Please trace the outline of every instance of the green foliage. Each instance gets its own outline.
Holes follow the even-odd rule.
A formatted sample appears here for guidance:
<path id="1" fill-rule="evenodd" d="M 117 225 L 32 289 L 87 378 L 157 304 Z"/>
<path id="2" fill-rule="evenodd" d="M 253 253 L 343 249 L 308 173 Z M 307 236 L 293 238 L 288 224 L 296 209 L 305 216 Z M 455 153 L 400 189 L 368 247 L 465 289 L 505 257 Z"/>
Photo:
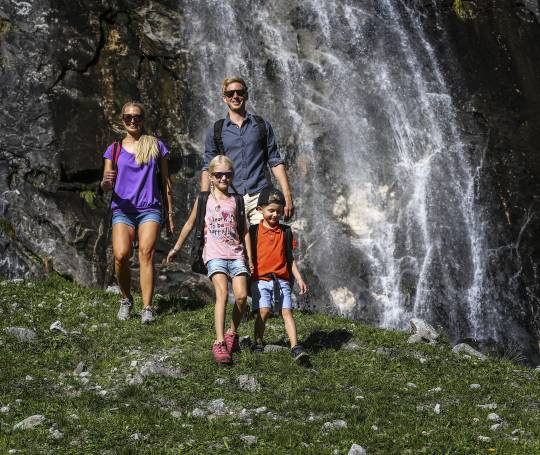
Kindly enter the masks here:
<path id="1" fill-rule="evenodd" d="M 84 191 L 80 192 L 80 195 L 92 209 L 96 209 L 95 198 L 96 200 L 96 192 L 92 191 L 87 190 L 89 191 Z"/>
<path id="2" fill-rule="evenodd" d="M 5 219 L 1 218 L 0 219 L 0 228 L 8 238 L 15 239 L 17 236 L 14 227 L 11 222 Z"/>
<path id="3" fill-rule="evenodd" d="M 474 2 L 468 1 L 458 0 L 454 0 L 453 3 L 452 8 L 455 13 L 460 19 L 465 20 L 471 20 L 477 18 L 477 8 Z"/>
<path id="4" fill-rule="evenodd" d="M 224 369 L 214 365 L 210 350 L 213 339 L 213 306 L 166 297 L 160 298 L 156 324 L 142 327 L 137 316 L 124 323 L 115 320 L 118 296 L 79 287 L 54 275 L 42 281 L 0 282 L 0 343 L 2 347 L 2 365 L 0 369 L 0 406 L 9 406 L 9 411 L 0 414 L 0 454 L 13 449 L 32 454 L 107 453 L 205 454 L 209 453 L 284 454 L 346 454 L 353 443 L 361 444 L 369 454 L 524 454 L 540 453 L 539 373 L 502 359 L 480 360 L 453 355 L 448 345 L 407 345 L 407 334 L 382 330 L 349 320 L 318 315 L 296 314 L 299 337 L 311 347 L 312 368 L 294 366 L 288 351 L 253 355 L 247 349 L 235 356 L 235 365 Z M 157 375 L 146 376 L 140 383 L 130 381 L 145 362 L 156 359 L 183 373 L 179 380 Z M 34 328 L 39 342 L 31 344 L 20 342 L 3 331 L 7 326 Z M 194 408 L 206 409 L 211 400 L 222 399 L 230 411 L 210 418 L 192 415 Z M 33 430 L 12 431 L 14 424 L 33 414 L 45 415 L 47 423 Z M 282 321 L 276 318 L 269 321 L 266 341 L 276 344 L 285 341 Z M 242 373 L 256 377 L 262 391 L 253 393 L 239 389 L 237 379 Z M 489 429 L 495 423 L 486 419 L 490 411 L 499 414 L 506 424 L 497 431 Z M 343 419 L 348 428 L 324 432 L 323 423 Z M 54 320 L 60 320 L 69 332 L 68 337 L 48 330 Z M 88 364 L 89 376 L 85 378 L 72 373 L 80 360 Z M 49 430 L 55 422 L 64 439 L 54 440 Z M 250 445 L 239 438 L 244 434 L 258 437 L 256 444 Z M 254 326 L 251 320 L 239 335 L 251 334 Z M 487 403 L 498 403 L 495 411 L 477 407 Z M 342 347 L 351 340 L 360 347 L 353 350 Z M 468 386 L 474 382 L 482 385 L 477 391 Z M 490 442 L 479 441 L 478 436 L 490 436 Z M 441 414 L 434 413 L 435 404 L 441 405 Z"/>

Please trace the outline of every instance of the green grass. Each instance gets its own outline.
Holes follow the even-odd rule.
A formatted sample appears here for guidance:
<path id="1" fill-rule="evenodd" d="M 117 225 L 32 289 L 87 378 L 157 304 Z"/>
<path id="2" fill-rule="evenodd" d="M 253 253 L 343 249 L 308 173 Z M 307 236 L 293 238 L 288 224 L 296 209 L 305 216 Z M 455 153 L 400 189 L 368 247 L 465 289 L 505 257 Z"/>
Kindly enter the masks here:
<path id="1" fill-rule="evenodd" d="M 152 326 L 141 327 L 138 317 L 124 323 L 116 321 L 117 296 L 80 287 L 55 276 L 43 281 L 0 282 L 0 346 L 2 353 L 0 368 L 0 405 L 10 407 L 8 412 L 0 413 L 0 454 L 16 448 L 20 453 L 159 453 L 346 454 L 353 443 L 361 444 L 369 454 L 540 454 L 540 373 L 500 359 L 481 361 L 455 356 L 444 342 L 436 346 L 406 344 L 407 334 L 377 329 L 367 325 L 321 315 L 297 314 L 298 335 L 312 348 L 312 368 L 294 366 L 288 352 L 266 353 L 256 357 L 247 350 L 236 356 L 233 367 L 216 367 L 209 351 L 213 338 L 213 308 L 178 299 L 162 300 L 162 308 L 169 308 Z M 156 359 L 183 372 L 180 380 L 152 375 L 136 386 L 127 382 L 148 359 Z M 32 344 L 19 342 L 2 330 L 10 325 L 36 329 L 39 342 Z M 230 413 L 212 418 L 191 416 L 193 409 L 205 409 L 211 400 L 223 399 Z M 13 425 L 34 413 L 44 415 L 48 422 L 32 430 L 12 431 Z M 261 385 L 261 391 L 252 393 L 238 389 L 237 377 L 242 374 L 253 375 Z M 267 342 L 284 342 L 282 322 L 273 318 L 269 324 Z M 502 417 L 507 427 L 493 432 L 486 416 L 493 411 Z M 90 375 L 87 382 L 72 373 L 80 360 L 88 364 Z M 348 428 L 324 432 L 323 423 L 339 419 L 346 421 Z M 66 336 L 48 331 L 50 324 L 59 318 L 70 333 Z M 348 340 L 358 342 L 360 349 L 350 351 L 339 346 Z M 61 440 L 52 439 L 50 429 L 55 423 L 64 436 Z M 258 437 L 256 444 L 250 445 L 240 439 L 243 434 Z M 498 409 L 491 411 L 476 407 L 486 403 L 497 403 Z M 252 320 L 239 334 L 252 334 Z M 479 435 L 492 437 L 490 442 L 479 442 Z M 442 406 L 440 415 L 432 411 L 437 402 Z M 481 384 L 481 390 L 470 390 L 471 383 Z M 267 412 L 254 413 L 258 407 L 267 407 Z M 172 417 L 171 411 L 181 411 L 181 417 Z M 442 392 L 428 392 L 438 386 Z M 138 432 L 139 441 L 130 437 Z"/>

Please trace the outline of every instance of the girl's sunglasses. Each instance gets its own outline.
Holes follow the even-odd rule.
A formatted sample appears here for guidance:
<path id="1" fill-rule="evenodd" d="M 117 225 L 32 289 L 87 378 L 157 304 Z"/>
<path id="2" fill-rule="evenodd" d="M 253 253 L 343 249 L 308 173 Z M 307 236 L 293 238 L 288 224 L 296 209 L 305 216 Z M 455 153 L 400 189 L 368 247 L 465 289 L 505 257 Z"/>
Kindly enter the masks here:
<path id="1" fill-rule="evenodd" d="M 229 171 L 227 172 L 215 172 L 212 174 L 217 180 L 221 180 L 224 176 L 227 179 L 231 179 L 233 176 L 233 172 Z"/>
<path id="2" fill-rule="evenodd" d="M 123 115 L 122 120 L 123 118 L 124 123 L 129 125 L 130 124 L 133 122 L 137 123 L 141 122 L 144 118 L 145 117 L 141 114 L 142 115 L 132 115 L 126 114 L 128 115 Z"/>

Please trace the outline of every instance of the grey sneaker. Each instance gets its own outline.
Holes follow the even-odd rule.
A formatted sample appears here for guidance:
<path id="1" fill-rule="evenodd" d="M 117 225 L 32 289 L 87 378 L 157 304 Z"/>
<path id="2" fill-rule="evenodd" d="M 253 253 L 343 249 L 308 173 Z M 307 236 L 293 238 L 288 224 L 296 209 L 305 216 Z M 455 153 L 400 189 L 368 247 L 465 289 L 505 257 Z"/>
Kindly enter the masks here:
<path id="1" fill-rule="evenodd" d="M 291 349 L 291 353 L 294 360 L 297 364 L 306 366 L 309 365 L 309 356 L 305 351 L 301 345 L 296 345 Z"/>
<path id="2" fill-rule="evenodd" d="M 117 319 L 121 320 L 122 321 L 128 320 L 130 316 L 131 309 L 133 305 L 132 301 L 128 298 L 125 298 L 120 301 L 120 307 L 117 314 Z"/>
<path id="3" fill-rule="evenodd" d="M 142 312 L 141 315 L 141 323 L 143 324 L 147 324 L 151 323 L 154 319 L 153 310 L 151 307 L 145 307 Z"/>

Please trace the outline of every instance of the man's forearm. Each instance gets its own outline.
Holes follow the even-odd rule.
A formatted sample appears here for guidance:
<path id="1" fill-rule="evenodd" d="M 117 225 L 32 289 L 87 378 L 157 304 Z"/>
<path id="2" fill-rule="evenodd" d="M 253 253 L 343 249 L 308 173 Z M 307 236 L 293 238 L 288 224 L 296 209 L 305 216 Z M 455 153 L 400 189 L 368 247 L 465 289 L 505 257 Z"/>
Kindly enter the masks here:
<path id="1" fill-rule="evenodd" d="M 286 199 L 291 199 L 292 197 L 285 168 L 283 164 L 278 165 L 271 168 L 274 175 Z"/>
<path id="2" fill-rule="evenodd" d="M 203 170 L 201 173 L 201 177 L 200 188 L 201 191 L 208 191 L 210 186 L 210 182 L 208 172 L 207 170 Z"/>

